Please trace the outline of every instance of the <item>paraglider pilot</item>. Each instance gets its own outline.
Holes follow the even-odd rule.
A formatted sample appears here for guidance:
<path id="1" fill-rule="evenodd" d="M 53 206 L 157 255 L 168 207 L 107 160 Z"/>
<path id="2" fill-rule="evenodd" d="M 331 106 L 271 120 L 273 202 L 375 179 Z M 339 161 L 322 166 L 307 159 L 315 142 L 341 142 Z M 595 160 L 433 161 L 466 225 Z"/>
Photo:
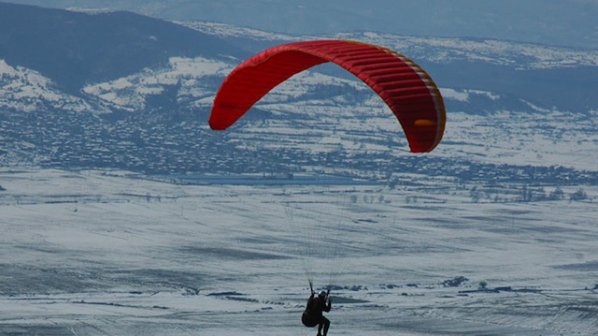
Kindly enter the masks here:
<path id="1" fill-rule="evenodd" d="M 302 315 L 302 323 L 307 327 L 313 327 L 318 326 L 318 332 L 317 336 L 326 336 L 330 325 L 330 321 L 327 318 L 323 316 L 323 312 L 329 312 L 331 309 L 331 299 L 329 296 L 329 291 L 322 291 L 316 296 L 310 281 L 310 286 L 311 294 L 307 302 L 306 308 Z M 323 328 L 323 334 L 321 333 Z"/>

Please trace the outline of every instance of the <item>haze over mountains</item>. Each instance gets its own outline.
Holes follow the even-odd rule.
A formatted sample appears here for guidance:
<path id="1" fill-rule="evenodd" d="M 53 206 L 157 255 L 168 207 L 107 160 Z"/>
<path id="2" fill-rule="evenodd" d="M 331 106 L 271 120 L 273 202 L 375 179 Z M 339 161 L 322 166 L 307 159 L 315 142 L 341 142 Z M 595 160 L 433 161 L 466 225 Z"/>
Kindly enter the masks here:
<path id="1" fill-rule="evenodd" d="M 26 0 L 14 0 L 10 2 L 65 8 L 97 8 L 127 10 L 155 17 L 181 21 L 211 21 L 255 28 L 268 31 L 295 34 L 334 34 L 338 32 L 371 31 L 405 35 L 486 38 L 594 49 L 598 47 L 598 25 L 595 18 L 598 14 L 598 3 L 594 0 L 528 0 L 524 1 L 512 0 L 495 1 L 491 0 L 378 0 L 374 1 L 346 0 L 294 0 L 280 1 L 258 0 L 251 1 L 237 0 L 205 1 L 179 0 Z"/>

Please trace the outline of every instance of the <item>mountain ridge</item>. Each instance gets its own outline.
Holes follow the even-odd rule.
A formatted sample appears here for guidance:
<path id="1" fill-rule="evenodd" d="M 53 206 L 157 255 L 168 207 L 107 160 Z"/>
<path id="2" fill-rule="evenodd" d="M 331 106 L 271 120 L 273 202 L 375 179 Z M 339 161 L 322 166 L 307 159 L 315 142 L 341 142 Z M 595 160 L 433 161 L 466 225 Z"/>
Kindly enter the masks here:
<path id="1" fill-rule="evenodd" d="M 93 14 L 6 3 L 0 3 L 0 57 L 9 64 L 23 66 L 37 71 L 53 80 L 61 88 L 72 95 L 78 95 L 81 88 L 87 83 L 99 82 L 129 75 L 148 67 L 154 67 L 168 63 L 169 56 L 206 56 L 218 58 L 218 53 L 243 55 L 242 51 L 230 45 L 221 39 L 195 31 L 173 23 L 128 12 L 110 12 Z"/>

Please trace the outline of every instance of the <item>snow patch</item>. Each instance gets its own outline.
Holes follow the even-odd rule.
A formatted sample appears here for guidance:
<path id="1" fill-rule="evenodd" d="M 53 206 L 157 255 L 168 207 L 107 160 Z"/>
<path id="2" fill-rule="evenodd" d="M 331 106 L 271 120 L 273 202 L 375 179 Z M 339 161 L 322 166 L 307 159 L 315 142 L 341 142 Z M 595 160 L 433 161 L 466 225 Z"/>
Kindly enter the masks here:
<path id="1" fill-rule="evenodd" d="M 202 77 L 215 75 L 224 76 L 232 69 L 231 65 L 223 62 L 200 57 L 194 58 L 171 57 L 167 67 L 159 69 L 145 69 L 139 73 L 107 82 L 90 85 L 83 88 L 83 92 L 91 96 L 96 97 L 106 103 L 111 104 L 128 111 L 139 111 L 146 107 L 146 100 L 149 96 L 162 94 L 167 86 L 179 85 L 177 95 L 178 99 L 187 99 L 197 101 L 214 94 L 214 88 L 202 85 Z"/>
<path id="2" fill-rule="evenodd" d="M 267 40 L 298 41 L 305 38 L 299 37 L 294 37 L 289 35 L 266 32 L 255 29 L 235 26 L 220 23 L 208 22 L 198 22 L 177 22 L 180 24 L 195 30 L 208 34 L 223 37 L 231 37 L 252 38 L 262 40 Z"/>
<path id="3" fill-rule="evenodd" d="M 469 100 L 469 96 L 467 92 L 463 91 L 458 91 L 454 89 L 446 88 L 440 88 L 441 94 L 444 99 L 450 99 L 459 101 L 463 102 L 467 102 Z"/>
<path id="4" fill-rule="evenodd" d="M 454 100 L 462 102 L 469 102 L 471 95 L 484 96 L 494 101 L 495 101 L 501 98 L 501 96 L 497 94 L 491 92 L 480 90 L 475 90 L 469 89 L 463 90 L 459 90 L 448 88 L 440 88 L 441 93 L 443 98 L 448 99 Z"/>
<path id="5" fill-rule="evenodd" d="M 83 99 L 66 94 L 57 89 L 52 81 L 38 72 L 21 66 L 13 67 L 0 58 L 0 108 L 11 109 L 19 111 L 28 112 L 49 108 L 61 109 L 71 111 L 78 112 L 98 110 L 98 107 L 93 107 Z"/>

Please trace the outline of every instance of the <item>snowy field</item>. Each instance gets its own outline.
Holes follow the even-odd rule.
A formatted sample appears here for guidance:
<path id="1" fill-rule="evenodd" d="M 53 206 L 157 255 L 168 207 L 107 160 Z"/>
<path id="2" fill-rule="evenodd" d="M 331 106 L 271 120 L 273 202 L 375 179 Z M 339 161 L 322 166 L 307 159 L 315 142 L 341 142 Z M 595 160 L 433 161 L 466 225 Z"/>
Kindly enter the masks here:
<path id="1" fill-rule="evenodd" d="M 330 335 L 595 335 L 598 328 L 598 189 L 594 186 L 561 187 L 567 195 L 583 187 L 588 200 L 473 202 L 467 189 L 448 179 L 427 181 L 421 176 L 408 177 L 420 183 L 414 186 L 400 184 L 394 189 L 374 184 L 314 185 L 177 185 L 147 180 L 123 172 L 36 170 L 0 170 L 0 216 L 0 335 L 315 335 L 317 330 L 301 327 L 300 315 L 308 295 L 308 277 L 319 287 L 332 283 L 333 309 L 328 315 L 332 323 Z"/>

